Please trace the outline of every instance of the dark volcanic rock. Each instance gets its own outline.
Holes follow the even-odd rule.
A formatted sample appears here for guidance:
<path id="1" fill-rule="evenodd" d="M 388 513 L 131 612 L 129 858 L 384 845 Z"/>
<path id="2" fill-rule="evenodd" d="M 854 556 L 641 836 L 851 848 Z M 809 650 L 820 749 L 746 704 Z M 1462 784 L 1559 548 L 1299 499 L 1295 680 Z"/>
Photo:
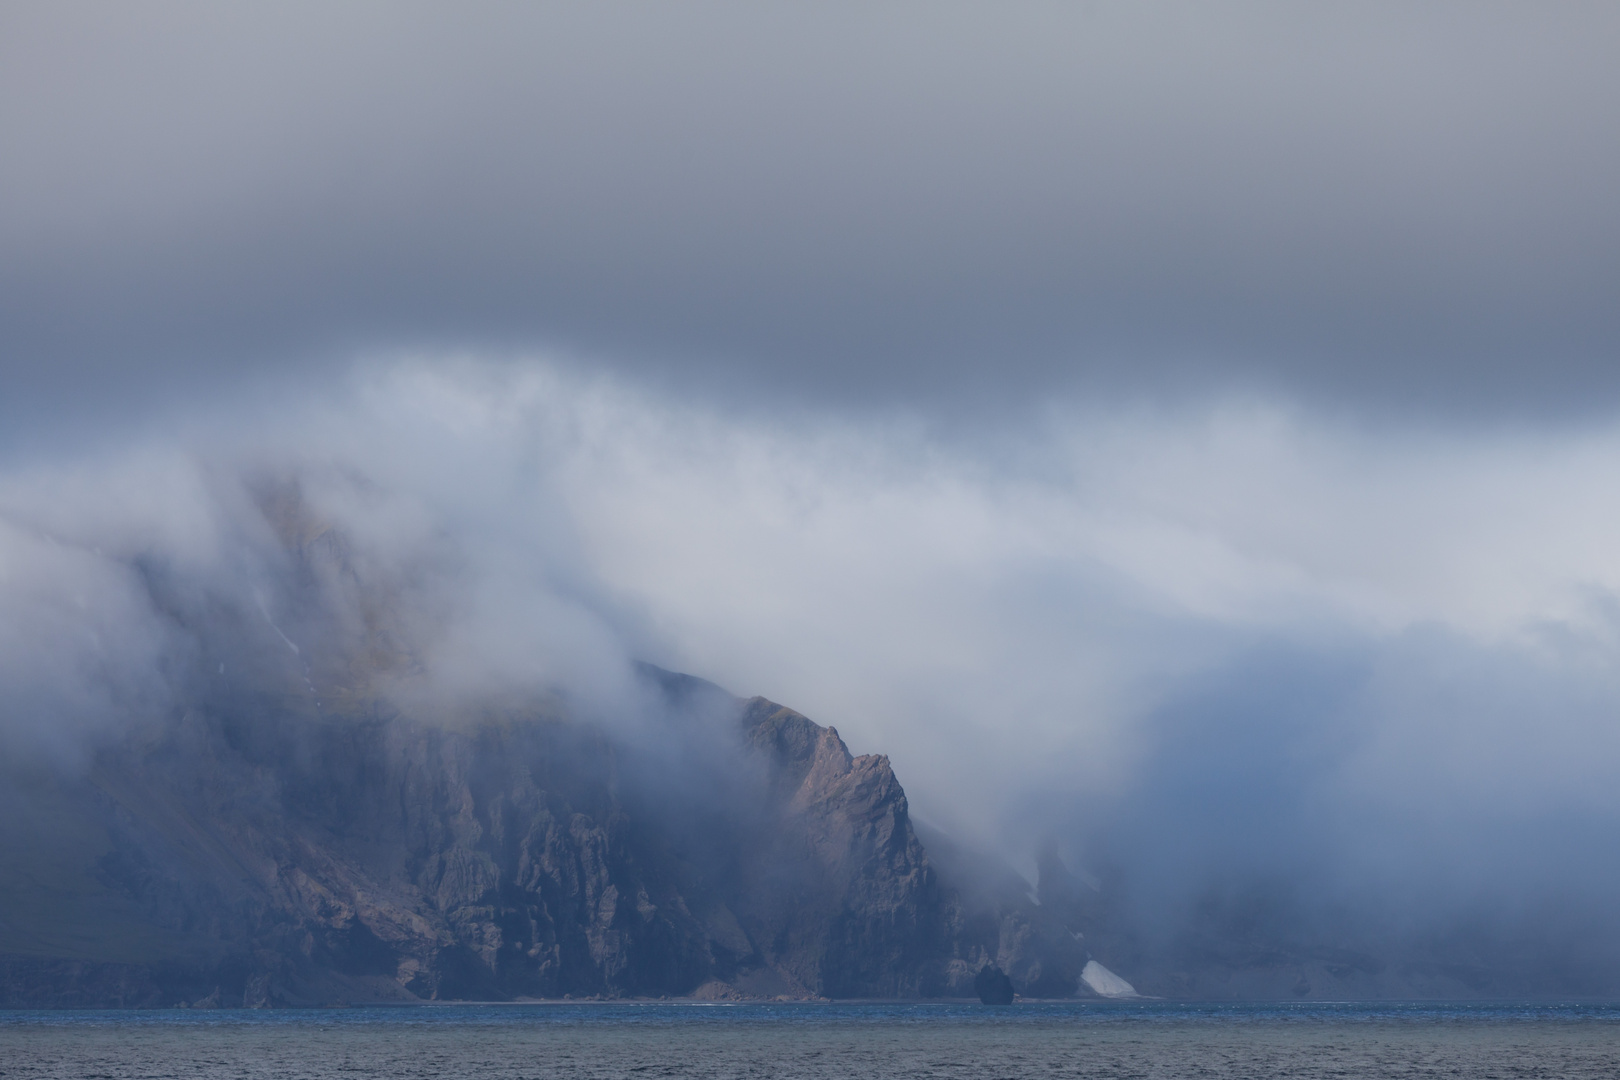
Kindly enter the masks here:
<path id="1" fill-rule="evenodd" d="M 999 1006 L 1011 1004 L 1015 996 L 1013 983 L 1009 976 L 993 964 L 986 964 L 974 978 L 974 990 L 982 1004 Z"/>

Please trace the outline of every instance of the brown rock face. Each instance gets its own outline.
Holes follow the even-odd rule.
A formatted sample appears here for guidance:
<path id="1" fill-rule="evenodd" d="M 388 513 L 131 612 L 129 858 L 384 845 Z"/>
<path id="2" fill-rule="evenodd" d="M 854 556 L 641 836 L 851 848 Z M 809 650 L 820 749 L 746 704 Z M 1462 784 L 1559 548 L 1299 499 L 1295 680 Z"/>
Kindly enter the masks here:
<path id="1" fill-rule="evenodd" d="M 745 878 L 737 903 L 765 961 L 799 984 L 829 997 L 927 996 L 943 990 L 944 964 L 952 951 L 956 916 L 954 898 L 942 889 L 911 826 L 906 799 L 885 755 L 851 756 L 835 729 L 819 727 L 798 713 L 756 697 L 742 708 L 742 725 L 747 743 L 767 765 L 767 805 L 776 825 Z"/>
<path id="2" fill-rule="evenodd" d="M 210 591 L 150 559 L 132 564 L 180 645 L 164 675 L 180 705 L 166 721 L 133 725 L 120 743 L 101 747 L 89 768 L 54 769 L 0 757 L 0 1005 L 261 1006 L 329 1001 L 698 995 L 711 998 L 967 996 L 984 963 L 997 961 L 1022 993 L 1073 990 L 1075 936 L 1043 920 L 1022 880 L 963 901 L 974 872 L 943 885 L 912 825 L 905 795 L 885 756 L 853 757 L 836 732 L 762 698 L 742 701 L 705 682 L 642 665 L 640 714 L 585 723 L 556 697 L 433 704 L 400 692 L 422 668 L 438 610 L 409 573 L 356 558 L 347 539 L 305 509 L 297 483 L 264 483 L 253 497 L 280 548 L 267 599 Z"/>
<path id="3" fill-rule="evenodd" d="M 884 756 L 852 757 L 836 732 L 761 698 L 741 703 L 704 684 L 654 671 L 667 693 L 703 696 L 708 724 L 672 707 L 668 745 L 638 746 L 538 709 L 495 714 L 449 727 L 373 709 L 369 715 L 313 716 L 245 701 L 214 701 L 160 732 L 104 752 L 90 777 L 64 785 L 61 801 L 86 821 L 87 911 L 115 909 L 151 932 L 151 949 L 96 966 L 96 942 L 82 943 L 74 964 L 51 959 L 48 940 L 0 968 L 5 1003 L 274 1005 L 314 1001 L 617 996 L 890 997 L 941 993 L 959 921 L 953 896 L 940 887 L 911 825 L 904 793 Z M 686 765 L 672 764 L 670 745 L 684 747 Z"/>

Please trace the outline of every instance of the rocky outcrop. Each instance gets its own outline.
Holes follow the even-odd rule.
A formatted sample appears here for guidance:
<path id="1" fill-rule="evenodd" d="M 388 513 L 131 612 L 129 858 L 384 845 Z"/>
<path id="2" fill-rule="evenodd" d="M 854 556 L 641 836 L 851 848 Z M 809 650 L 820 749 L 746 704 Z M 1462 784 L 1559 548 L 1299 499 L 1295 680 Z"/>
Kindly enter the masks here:
<path id="1" fill-rule="evenodd" d="M 314 716 L 248 699 L 210 701 L 162 729 L 107 750 L 58 802 L 85 820 L 78 833 L 102 838 L 81 853 L 98 892 L 84 902 L 120 912 L 155 941 L 145 962 L 97 962 L 93 929 L 77 960 L 13 954 L 0 969 L 0 992 L 18 1004 L 163 1004 L 276 1005 L 325 1001 L 701 995 L 712 997 L 914 997 L 964 992 L 962 973 L 986 957 L 964 939 L 965 920 L 957 894 L 941 884 L 911 824 L 906 797 L 885 756 L 853 756 L 835 731 L 762 698 L 739 702 L 707 684 L 648 669 L 668 701 L 666 741 L 648 746 L 557 715 L 543 703 L 448 724 L 402 716 L 373 701 L 368 711 Z"/>
<path id="2" fill-rule="evenodd" d="M 766 765 L 765 800 L 775 825 L 744 878 L 737 902 L 743 926 L 760 946 L 762 957 L 797 984 L 834 997 L 914 997 L 938 994 L 946 988 L 942 961 L 950 957 L 957 917 L 955 900 L 942 889 L 910 822 L 906 797 L 884 755 L 852 756 L 835 729 L 820 727 L 794 711 L 757 697 L 744 704 L 740 721 L 748 747 Z"/>
<path id="3" fill-rule="evenodd" d="M 68 767 L 0 760 L 0 1004 L 258 1006 L 335 1001 L 697 996 L 713 998 L 971 996 L 974 973 L 996 962 L 1023 994 L 1073 993 L 1081 962 L 1075 937 L 1043 916 L 1024 883 L 984 890 L 971 872 L 943 879 L 913 827 L 905 794 L 886 756 L 853 756 L 835 730 L 762 698 L 741 700 L 704 681 L 642 665 L 625 716 L 582 715 L 557 692 L 445 699 L 409 690 L 431 648 L 432 620 L 413 608 L 413 579 L 354 558 L 346 538 L 308 514 L 295 484 L 267 484 L 255 498 L 280 548 L 277 573 L 249 601 L 197 590 L 156 559 L 131 564 L 178 641 L 163 677 L 179 705 L 164 720 L 130 724 L 121 740 Z"/>

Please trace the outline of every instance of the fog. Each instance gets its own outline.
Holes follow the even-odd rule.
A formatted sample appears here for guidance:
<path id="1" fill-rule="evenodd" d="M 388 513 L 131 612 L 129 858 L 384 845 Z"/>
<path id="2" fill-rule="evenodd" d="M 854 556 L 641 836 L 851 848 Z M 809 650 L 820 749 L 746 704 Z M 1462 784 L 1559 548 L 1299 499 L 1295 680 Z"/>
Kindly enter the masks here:
<path id="1" fill-rule="evenodd" d="M 1054 841 L 1080 872 L 1111 882 L 1142 926 L 1170 926 L 1211 889 L 1275 891 L 1291 904 L 1286 932 L 1358 940 L 1485 921 L 1508 943 L 1593 918 L 1612 945 L 1601 904 L 1620 876 L 1606 840 L 1620 822 L 1616 591 L 1615 506 L 1600 494 L 1620 457 L 1620 430 L 1464 437 L 1336 423 L 1275 401 L 1236 399 L 1167 411 L 1126 413 L 1055 407 L 999 438 L 947 439 L 917 420 L 725 410 L 542 361 L 494 363 L 465 358 L 401 358 L 356 366 L 343 391 L 258 422 L 247 407 L 72 458 L 14 466 L 3 476 L 6 739 L 67 754 L 185 702 L 187 664 L 216 645 L 175 604 L 246 611 L 260 650 L 294 649 L 307 670 L 362 604 L 350 596 L 313 613 L 289 593 L 285 549 L 265 512 L 265 483 L 296 484 L 307 515 L 336 529 L 362 589 L 389 597 L 390 628 L 415 673 L 383 692 L 446 703 L 521 689 L 565 694 L 581 718 L 610 723 L 636 714 L 628 664 L 641 659 L 775 699 L 839 728 L 856 752 L 888 753 L 920 819 L 1031 873 L 1037 849 Z"/>
<path id="2" fill-rule="evenodd" d="M 591 720 L 618 724 L 639 709 L 630 662 L 640 659 L 780 701 L 840 730 L 855 751 L 889 753 L 918 817 L 1030 874 L 1047 843 L 1115 898 L 1142 939 L 1170 940 L 1198 909 L 1260 896 L 1280 934 L 1398 951 L 1459 926 L 1495 947 L 1614 955 L 1620 630 L 1618 366 L 1620 96 L 1613 6 L 1011 5 L 464 5 L 355 4 L 249 8 L 8 4 L 0 25 L 0 740 L 63 761 L 183 704 L 198 673 L 237 662 L 209 651 L 215 625 L 319 684 L 318 657 L 380 625 L 348 578 L 324 579 L 314 608 L 291 585 L 285 529 L 329 526 L 359 578 L 389 597 L 385 637 L 410 661 L 382 691 L 420 705 L 506 689 L 561 694 Z M 292 492 L 300 517 L 266 511 Z"/>

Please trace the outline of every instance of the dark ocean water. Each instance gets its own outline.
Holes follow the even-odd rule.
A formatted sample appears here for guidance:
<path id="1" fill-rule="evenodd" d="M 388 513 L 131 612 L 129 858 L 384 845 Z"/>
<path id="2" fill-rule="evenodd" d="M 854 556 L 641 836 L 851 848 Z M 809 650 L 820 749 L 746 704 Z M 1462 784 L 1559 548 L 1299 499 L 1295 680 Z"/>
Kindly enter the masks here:
<path id="1" fill-rule="evenodd" d="M 1317 1077 L 1620 1078 L 1620 1005 L 1410 1004 L 1195 1005 L 1160 1003 L 1021 1004 L 1002 1008 L 949 1004 L 569 1004 L 294 1011 L 0 1012 L 0 1078 L 320 1078 L 593 1078 L 718 1077 L 722 1078 L 1075 1077 L 1091 1078 Z"/>

